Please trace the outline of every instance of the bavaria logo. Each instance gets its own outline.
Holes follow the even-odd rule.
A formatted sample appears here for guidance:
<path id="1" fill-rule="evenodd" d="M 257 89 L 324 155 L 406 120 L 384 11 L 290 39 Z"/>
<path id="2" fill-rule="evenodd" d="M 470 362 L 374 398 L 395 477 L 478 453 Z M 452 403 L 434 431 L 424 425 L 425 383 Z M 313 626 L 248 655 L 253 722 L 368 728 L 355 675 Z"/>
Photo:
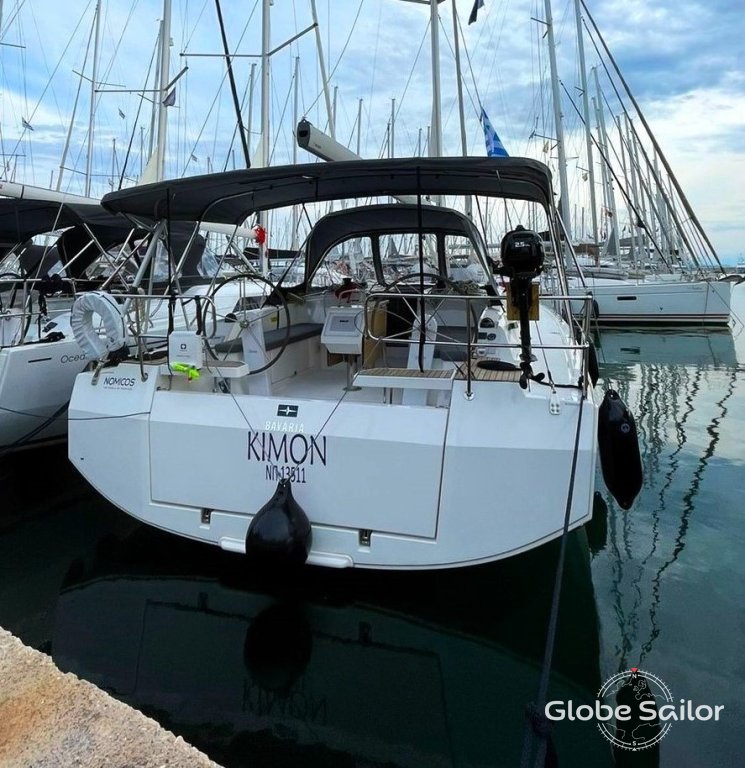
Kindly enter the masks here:
<path id="1" fill-rule="evenodd" d="M 285 417 L 290 418 L 294 418 L 298 416 L 299 406 L 295 405 L 283 404 L 279 404 L 277 410 L 277 416 Z"/>

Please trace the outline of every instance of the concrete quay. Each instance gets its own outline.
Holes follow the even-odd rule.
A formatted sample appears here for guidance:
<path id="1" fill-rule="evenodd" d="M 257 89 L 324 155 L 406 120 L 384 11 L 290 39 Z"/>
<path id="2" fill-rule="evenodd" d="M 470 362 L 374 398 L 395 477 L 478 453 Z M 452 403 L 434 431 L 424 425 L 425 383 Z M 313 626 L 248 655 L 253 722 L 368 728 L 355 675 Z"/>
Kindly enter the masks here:
<path id="1" fill-rule="evenodd" d="M 46 655 L 27 647 L 13 635 L 0 628 L 0 767 L 5 768 L 174 768 L 221 768 L 202 753 L 140 712 L 113 698 L 95 686 L 68 673 L 62 673 Z"/>

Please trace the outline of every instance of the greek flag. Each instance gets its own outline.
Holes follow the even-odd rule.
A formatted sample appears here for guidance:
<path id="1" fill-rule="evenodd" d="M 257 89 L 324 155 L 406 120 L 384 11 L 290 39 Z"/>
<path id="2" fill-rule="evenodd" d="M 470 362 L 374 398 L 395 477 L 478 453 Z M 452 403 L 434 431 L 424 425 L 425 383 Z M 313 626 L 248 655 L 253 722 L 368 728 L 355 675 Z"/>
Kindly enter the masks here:
<path id="1" fill-rule="evenodd" d="M 468 22 L 469 25 L 473 23 L 477 20 L 478 10 L 484 7 L 484 0 L 475 0 Z"/>
<path id="2" fill-rule="evenodd" d="M 486 151 L 488 157 L 507 157 L 509 156 L 506 150 L 491 123 L 485 111 L 482 106 L 480 119 L 482 124 L 485 138 Z"/>

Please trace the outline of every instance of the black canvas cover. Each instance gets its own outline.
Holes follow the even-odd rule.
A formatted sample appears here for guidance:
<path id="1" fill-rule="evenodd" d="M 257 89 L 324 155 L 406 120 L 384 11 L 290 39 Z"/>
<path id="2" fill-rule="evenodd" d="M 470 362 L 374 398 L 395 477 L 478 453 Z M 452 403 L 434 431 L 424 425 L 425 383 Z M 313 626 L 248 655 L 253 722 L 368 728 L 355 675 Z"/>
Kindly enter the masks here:
<path id="1" fill-rule="evenodd" d="M 125 234 L 133 228 L 129 221 L 106 210 L 99 205 L 55 202 L 53 201 L 0 198 L 0 245 L 11 246 L 22 243 L 37 235 L 72 226 L 85 224 L 116 229 Z"/>
<path id="2" fill-rule="evenodd" d="M 432 195 L 482 195 L 534 201 L 546 207 L 552 204 L 551 175 L 546 165 L 531 159 L 515 158 L 449 157 L 445 158 L 403 158 L 317 163 L 242 170 L 164 181 L 108 193 L 102 200 L 102 205 L 111 212 L 152 219 L 192 220 L 239 224 L 256 211 L 335 199 L 368 198 L 372 196 Z"/>

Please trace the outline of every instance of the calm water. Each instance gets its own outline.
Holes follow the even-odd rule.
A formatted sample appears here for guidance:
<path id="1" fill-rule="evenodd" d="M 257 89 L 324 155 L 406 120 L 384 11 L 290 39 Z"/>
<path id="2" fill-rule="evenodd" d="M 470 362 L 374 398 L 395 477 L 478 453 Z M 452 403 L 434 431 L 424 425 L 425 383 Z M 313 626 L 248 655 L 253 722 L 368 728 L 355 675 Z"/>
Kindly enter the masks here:
<path id="1" fill-rule="evenodd" d="M 58 665 L 92 681 L 179 733 L 225 766 L 518 766 L 523 739 L 526 706 L 536 695 L 557 549 L 552 546 L 497 565 L 437 574 L 336 573 L 307 568 L 301 577 L 282 582 L 248 571 L 242 558 L 144 528 L 103 501 L 68 467 L 63 448 L 3 458 L 0 468 L 4 504 L 0 516 L 0 624 L 53 657 Z M 603 679 L 636 665 L 664 679 L 675 698 L 726 706 L 720 723 L 676 723 L 657 749 L 614 756 L 593 723 L 557 723 L 553 735 L 560 766 L 732 766 L 745 764 L 739 736 L 745 725 L 745 611 L 745 446 L 745 332 L 732 332 L 603 332 L 599 349 L 603 381 L 620 392 L 635 413 L 642 441 L 645 483 L 632 510 L 620 511 L 598 481 L 597 515 L 591 530 L 570 537 L 550 698 L 591 703 Z M 735 313 L 745 318 L 745 287 L 736 294 Z"/>

